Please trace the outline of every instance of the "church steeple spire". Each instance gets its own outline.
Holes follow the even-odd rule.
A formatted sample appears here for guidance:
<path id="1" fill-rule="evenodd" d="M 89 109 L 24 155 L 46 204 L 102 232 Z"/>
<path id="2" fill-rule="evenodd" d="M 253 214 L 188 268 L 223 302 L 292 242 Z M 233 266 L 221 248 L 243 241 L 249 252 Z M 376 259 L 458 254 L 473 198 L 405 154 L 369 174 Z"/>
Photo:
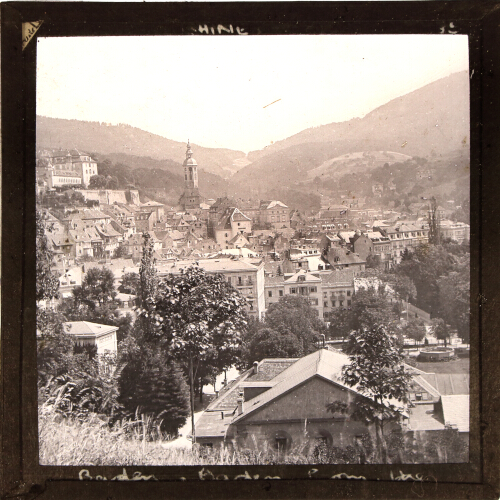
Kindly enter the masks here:
<path id="1" fill-rule="evenodd" d="M 198 209 L 202 200 L 198 188 L 198 174 L 197 170 L 198 166 L 196 161 L 193 157 L 193 151 L 192 151 L 189 139 L 188 138 L 186 153 L 186 157 L 183 163 L 185 180 L 184 192 L 180 199 L 180 204 L 182 205 L 184 210 L 189 209 Z"/>

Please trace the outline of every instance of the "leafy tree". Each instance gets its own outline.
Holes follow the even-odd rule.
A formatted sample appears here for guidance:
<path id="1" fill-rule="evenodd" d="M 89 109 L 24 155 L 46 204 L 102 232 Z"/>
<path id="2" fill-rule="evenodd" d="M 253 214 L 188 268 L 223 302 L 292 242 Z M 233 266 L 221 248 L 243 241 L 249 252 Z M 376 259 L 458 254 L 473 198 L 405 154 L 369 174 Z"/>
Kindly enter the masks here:
<path id="1" fill-rule="evenodd" d="M 115 257 L 118 258 L 125 258 L 131 255 L 127 247 L 127 245 L 121 244 L 120 245 L 115 251 Z"/>
<path id="2" fill-rule="evenodd" d="M 156 339 L 167 347 L 169 351 L 185 368 L 189 377 L 193 438 L 195 443 L 194 404 L 194 384 L 197 368 L 201 364 L 216 364 L 220 371 L 228 368 L 236 362 L 241 340 L 241 333 L 246 325 L 246 316 L 243 309 L 245 299 L 219 274 L 209 274 L 197 267 L 190 267 L 176 275 L 171 274 L 159 283 L 154 305 L 147 303 L 142 315 L 151 321 L 152 328 L 147 335 L 152 341 Z"/>
<path id="3" fill-rule="evenodd" d="M 121 284 L 118 288 L 118 291 L 122 293 L 126 293 L 135 295 L 139 297 L 141 293 L 141 282 L 140 275 L 137 273 L 130 272 L 124 274 L 122 279 Z"/>
<path id="4" fill-rule="evenodd" d="M 440 340 L 444 340 L 445 347 L 447 345 L 447 341 L 450 337 L 450 333 L 448 326 L 444 320 L 440 318 L 434 318 L 432 322 L 433 331 L 436 338 Z"/>
<path id="5" fill-rule="evenodd" d="M 37 210 L 36 213 L 36 301 L 49 300 L 58 296 L 59 280 L 54 272 L 52 272 L 53 254 L 46 235 L 46 231 L 51 231 L 51 227 L 47 226 L 46 219 L 41 212 Z"/>
<path id="6" fill-rule="evenodd" d="M 451 272 L 447 275 L 442 277 L 438 280 L 438 284 L 441 308 L 440 313 L 445 322 L 453 328 L 457 330 L 459 336 L 467 342 L 470 335 L 470 269 L 469 254 L 466 255 L 455 268 L 457 270 Z"/>
<path id="7" fill-rule="evenodd" d="M 107 185 L 107 181 L 105 177 L 102 175 L 94 175 L 90 177 L 89 182 L 89 186 L 88 184 L 89 189 L 105 189 Z"/>
<path id="8" fill-rule="evenodd" d="M 330 313 L 329 321 L 330 323 L 328 333 L 330 338 L 337 338 L 341 337 L 344 341 L 347 336 L 348 336 L 352 329 L 352 313 L 351 309 L 341 308 L 337 308 Z"/>
<path id="9" fill-rule="evenodd" d="M 457 262 L 457 258 L 448 252 L 443 246 L 426 244 L 418 246 L 412 254 L 410 259 L 402 261 L 395 269 L 395 273 L 400 276 L 406 276 L 414 283 L 416 290 L 416 306 L 431 313 L 431 317 L 437 315 L 439 308 L 439 290 L 438 281 L 440 277 L 452 271 Z"/>
<path id="10" fill-rule="evenodd" d="M 288 331 L 278 332 L 268 327 L 264 326 L 262 328 L 251 331 L 249 329 L 244 337 L 243 347 L 241 357 L 241 367 L 244 368 L 251 366 L 254 361 L 260 361 L 265 358 L 293 358 L 302 356 L 302 345 L 298 337 L 294 334 Z"/>
<path id="11" fill-rule="evenodd" d="M 375 254 L 369 253 L 366 259 L 366 268 L 379 269 L 383 267 L 380 256 Z"/>
<path id="12" fill-rule="evenodd" d="M 394 310 L 394 305 L 385 294 L 379 286 L 379 291 L 373 288 L 365 289 L 361 289 L 357 291 L 352 300 L 351 309 L 351 330 L 359 330 L 365 328 L 370 328 L 375 324 L 383 324 L 393 332 L 399 320 Z"/>
<path id="13" fill-rule="evenodd" d="M 66 334 L 62 326 L 65 318 L 58 313 L 50 310 L 45 310 L 37 309 L 37 358 L 38 378 L 39 384 L 44 385 L 50 378 L 58 376 L 68 372 L 71 366 L 72 360 L 74 341 L 70 335 Z"/>
<path id="14" fill-rule="evenodd" d="M 398 419 L 401 412 L 407 402 L 407 395 L 411 376 L 405 369 L 403 363 L 404 358 L 398 346 L 397 339 L 388 332 L 387 328 L 381 325 L 376 325 L 369 328 L 363 328 L 352 333 L 349 338 L 348 349 L 350 364 L 343 367 L 342 378 L 345 384 L 351 387 L 356 386 L 356 391 L 366 397 L 354 401 L 351 418 L 375 424 L 378 448 L 383 463 L 387 463 L 387 452 L 383 434 L 383 426 L 385 422 Z M 331 412 L 340 411 L 344 412 L 348 409 L 340 408 L 343 403 L 333 403 L 327 407 Z"/>
<path id="15" fill-rule="evenodd" d="M 418 342 L 422 341 L 424 338 L 426 333 L 425 324 L 422 320 L 419 320 L 413 317 L 403 328 L 403 333 L 405 336 Z"/>
<path id="16" fill-rule="evenodd" d="M 76 305 L 85 305 L 94 309 L 98 306 L 103 306 L 113 302 L 116 295 L 114 283 L 114 276 L 111 270 L 107 268 L 96 267 L 91 269 L 86 273 L 81 286 L 74 288 L 73 293 Z"/>
<path id="17" fill-rule="evenodd" d="M 316 344 L 322 334 L 326 334 L 327 332 L 325 325 L 319 318 L 317 312 L 304 297 L 288 295 L 280 298 L 279 302 L 270 304 L 265 316 L 265 325 L 269 328 L 283 335 L 291 334 L 298 338 L 301 346 L 300 356 L 302 356 L 310 353 L 317 349 Z"/>

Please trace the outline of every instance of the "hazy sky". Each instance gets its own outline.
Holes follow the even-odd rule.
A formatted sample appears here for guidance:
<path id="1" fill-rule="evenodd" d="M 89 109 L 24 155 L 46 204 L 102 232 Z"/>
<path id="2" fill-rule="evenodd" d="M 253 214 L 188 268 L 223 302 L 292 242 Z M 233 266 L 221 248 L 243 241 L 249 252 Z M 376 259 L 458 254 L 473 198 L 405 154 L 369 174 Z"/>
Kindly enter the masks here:
<path id="1" fill-rule="evenodd" d="M 224 36 L 201 36 L 38 38 L 37 114 L 45 116 L 111 123 L 125 123 L 177 141 L 188 141 L 207 147 L 224 147 L 246 151 L 259 149 L 310 127 L 360 117 L 390 100 L 454 72 L 468 69 L 467 36 L 460 35 Z"/>

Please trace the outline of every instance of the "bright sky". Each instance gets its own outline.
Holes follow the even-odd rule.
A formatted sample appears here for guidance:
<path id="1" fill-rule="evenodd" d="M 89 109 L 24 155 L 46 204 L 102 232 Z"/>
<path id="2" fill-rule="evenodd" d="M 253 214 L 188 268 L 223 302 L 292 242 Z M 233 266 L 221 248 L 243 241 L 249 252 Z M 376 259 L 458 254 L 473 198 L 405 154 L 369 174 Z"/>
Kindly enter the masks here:
<path id="1" fill-rule="evenodd" d="M 181 142 L 189 140 L 199 145 L 248 151 L 259 149 L 310 127 L 361 117 L 386 102 L 454 72 L 468 69 L 468 41 L 466 35 L 371 35 L 201 36 L 38 38 L 37 113 L 43 116 L 130 125 Z"/>

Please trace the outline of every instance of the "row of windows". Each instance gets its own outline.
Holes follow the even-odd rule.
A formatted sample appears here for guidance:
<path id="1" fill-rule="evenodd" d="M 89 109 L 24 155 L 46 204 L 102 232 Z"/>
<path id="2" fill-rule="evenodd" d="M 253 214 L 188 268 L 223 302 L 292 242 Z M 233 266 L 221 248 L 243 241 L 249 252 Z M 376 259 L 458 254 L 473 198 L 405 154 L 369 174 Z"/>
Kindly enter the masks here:
<path id="1" fill-rule="evenodd" d="M 250 274 L 250 276 L 232 276 L 234 277 L 228 276 L 227 279 L 228 283 L 232 285 L 253 285 L 253 278 Z"/>
<path id="2" fill-rule="evenodd" d="M 345 301 L 341 300 L 337 301 L 333 300 L 331 302 L 331 307 L 344 307 L 344 305 Z M 328 308 L 329 306 L 328 302 L 326 301 L 325 300 L 323 304 L 325 308 Z M 347 304 L 346 304 L 348 307 L 351 306 L 351 300 L 347 300 Z"/>
<path id="3" fill-rule="evenodd" d="M 81 183 L 81 179 L 79 178 L 57 178 L 56 181 L 57 182 L 68 184 L 69 183 L 73 183 L 77 184 Z"/>
<path id="4" fill-rule="evenodd" d="M 280 222 L 280 217 L 279 215 L 277 216 L 271 216 L 271 222 Z M 282 216 L 281 219 L 282 222 L 285 222 L 286 220 L 286 216 Z"/>
<path id="5" fill-rule="evenodd" d="M 348 291 L 343 290 L 339 290 L 335 291 L 331 290 L 331 295 L 333 298 L 336 294 L 340 295 L 344 295 L 345 294 L 350 297 L 351 295 L 351 290 L 346 290 Z M 326 298 L 327 298 L 328 294 L 327 290 L 323 292 L 323 297 Z"/>
<path id="6" fill-rule="evenodd" d="M 426 233 L 422 231 L 423 232 L 419 231 L 418 232 L 404 233 L 392 234 L 390 235 L 391 239 L 400 238 L 404 238 L 422 236 L 426 236 Z"/>

